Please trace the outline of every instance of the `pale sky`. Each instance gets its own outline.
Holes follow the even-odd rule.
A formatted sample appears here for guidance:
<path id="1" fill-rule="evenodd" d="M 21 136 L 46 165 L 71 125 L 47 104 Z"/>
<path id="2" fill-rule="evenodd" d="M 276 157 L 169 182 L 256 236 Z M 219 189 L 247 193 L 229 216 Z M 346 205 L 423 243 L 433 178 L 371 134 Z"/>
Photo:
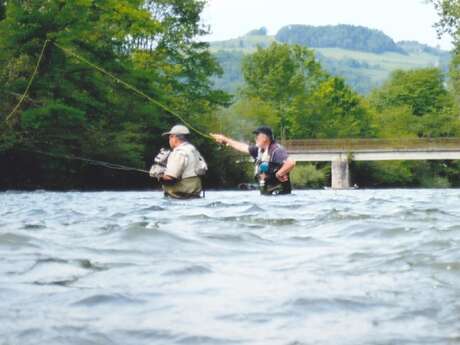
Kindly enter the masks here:
<path id="1" fill-rule="evenodd" d="M 268 28 L 270 35 L 274 34 L 283 26 L 291 24 L 324 25 L 347 24 L 360 25 L 383 31 L 396 41 L 405 40 L 415 40 L 433 46 L 439 45 L 444 49 L 452 49 L 451 38 L 446 36 L 442 40 L 438 40 L 436 31 L 433 27 L 438 18 L 433 6 L 425 0 L 208 0 L 208 4 L 202 16 L 203 23 L 211 26 L 212 35 L 206 36 L 207 40 L 224 40 L 241 36 L 251 30 L 264 26 Z"/>

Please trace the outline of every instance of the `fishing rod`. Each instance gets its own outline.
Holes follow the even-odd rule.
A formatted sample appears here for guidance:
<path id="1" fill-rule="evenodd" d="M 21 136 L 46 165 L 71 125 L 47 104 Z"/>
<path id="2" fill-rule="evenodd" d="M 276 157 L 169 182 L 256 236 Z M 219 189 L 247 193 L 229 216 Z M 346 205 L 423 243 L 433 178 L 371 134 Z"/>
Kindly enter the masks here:
<path id="1" fill-rule="evenodd" d="M 28 93 L 37 74 L 41 63 L 45 54 L 46 48 L 50 43 L 69 56 L 71 56 L 84 63 L 120 84 L 147 100 L 149 102 L 159 107 L 168 113 L 174 116 L 193 131 L 199 135 L 207 139 L 214 140 L 211 136 L 199 130 L 193 126 L 178 113 L 157 100 L 148 95 L 133 85 L 127 82 L 71 50 L 62 46 L 55 42 L 46 39 L 41 49 L 39 56 L 30 79 L 23 94 L 21 96 L 18 102 L 11 112 L 6 116 L 6 121 L 8 124 L 15 113 L 16 113 L 26 98 Z M 37 150 L 29 150 L 27 151 L 56 158 L 61 158 L 71 160 L 76 160 L 85 162 L 89 164 L 105 167 L 111 169 L 127 171 L 132 171 L 144 173 L 150 173 L 146 170 L 129 167 L 123 165 L 76 156 L 68 155 L 63 155 L 53 154 Z"/>
<path id="2" fill-rule="evenodd" d="M 94 166 L 98 166 L 114 170 L 126 171 L 137 172 L 145 174 L 149 174 L 149 171 L 142 169 L 130 167 L 124 165 L 112 163 L 104 161 L 91 159 L 73 155 L 57 154 L 46 152 L 39 150 L 35 150 L 21 149 L 24 151 L 36 153 L 41 155 L 48 156 L 53 158 L 57 158 L 69 160 L 81 161 L 90 164 Z"/>

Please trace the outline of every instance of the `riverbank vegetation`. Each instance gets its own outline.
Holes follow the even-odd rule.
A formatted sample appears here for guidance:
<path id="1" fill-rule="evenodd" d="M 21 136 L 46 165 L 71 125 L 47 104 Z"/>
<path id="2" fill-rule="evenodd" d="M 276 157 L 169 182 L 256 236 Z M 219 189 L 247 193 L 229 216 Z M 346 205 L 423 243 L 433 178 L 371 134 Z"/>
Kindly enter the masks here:
<path id="1" fill-rule="evenodd" d="M 263 123 L 272 126 L 279 139 L 370 138 L 417 138 L 460 137 L 459 48 L 454 51 L 449 74 L 436 67 L 394 71 L 386 82 L 368 95 L 358 94 L 342 77 L 328 73 L 315 54 L 302 39 L 302 28 L 295 30 L 296 42 L 273 42 L 241 57 L 244 83 L 233 95 L 218 89 L 212 82 L 224 72 L 203 37 L 209 30 L 200 23 L 200 16 L 206 1 L 190 0 L 163 0 L 77 1 L 0 1 L 0 166 L 0 188 L 57 188 L 146 188 L 153 182 L 143 173 L 113 170 L 66 158 L 79 156 L 147 170 L 156 152 L 168 143 L 159 135 L 180 120 L 164 108 L 172 109 L 201 132 L 222 132 L 241 140 L 250 141 L 254 127 Z M 353 163 L 352 168 L 353 182 L 364 187 L 444 187 L 460 185 L 460 164 L 453 161 L 439 162 L 415 162 Z M 251 179 L 247 165 L 240 157 L 195 133 L 191 138 L 209 162 L 210 172 L 206 184 L 213 187 L 231 187 Z M 296 187 L 321 187 L 329 184 L 329 171 L 324 164 L 299 165 L 293 177 Z M 456 12 L 443 7 L 447 2 L 434 2 L 444 19 L 439 25 L 441 31 L 454 30 L 458 35 Z M 59 47 L 78 55 L 128 83 L 162 105 L 149 102 L 115 79 L 104 74 Z M 51 43 L 46 45 L 36 77 L 17 111 L 12 112 L 27 87 L 46 39 Z M 400 50 L 376 31 L 375 36 L 387 49 Z M 347 30 L 333 32 L 341 38 Z M 384 48 L 372 45 L 373 53 Z M 251 34 L 265 35 L 262 29 Z M 457 1 L 451 1 L 451 6 L 459 6 Z"/>

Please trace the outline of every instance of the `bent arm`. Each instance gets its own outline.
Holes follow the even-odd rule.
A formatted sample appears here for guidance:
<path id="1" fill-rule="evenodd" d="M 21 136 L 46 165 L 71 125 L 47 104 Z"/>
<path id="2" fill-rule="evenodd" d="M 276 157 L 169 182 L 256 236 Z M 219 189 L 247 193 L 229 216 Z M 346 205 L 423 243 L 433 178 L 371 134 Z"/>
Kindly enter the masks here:
<path id="1" fill-rule="evenodd" d="M 220 144 L 225 144 L 223 145 L 229 146 L 238 151 L 244 153 L 249 153 L 249 145 L 245 143 L 239 142 L 235 140 L 225 136 L 221 134 L 212 134 L 211 132 L 210 136 L 214 138 L 214 140 Z"/>
<path id="2" fill-rule="evenodd" d="M 278 178 L 279 177 L 285 176 L 288 174 L 293 170 L 296 164 L 296 162 L 295 161 L 291 159 L 287 159 L 282 166 L 278 171 L 276 174 Z"/>
<path id="3" fill-rule="evenodd" d="M 161 177 L 161 182 L 165 184 L 173 184 L 177 182 L 177 181 L 181 179 L 187 163 L 187 157 L 182 154 L 182 153 L 177 151 L 173 151 L 169 157 L 166 168 L 163 175 Z"/>

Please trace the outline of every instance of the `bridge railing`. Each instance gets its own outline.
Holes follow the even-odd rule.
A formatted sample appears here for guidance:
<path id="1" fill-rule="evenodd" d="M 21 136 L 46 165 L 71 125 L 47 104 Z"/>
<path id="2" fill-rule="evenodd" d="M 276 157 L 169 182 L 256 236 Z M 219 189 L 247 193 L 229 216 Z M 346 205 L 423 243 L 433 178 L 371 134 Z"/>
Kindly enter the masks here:
<path id="1" fill-rule="evenodd" d="M 460 138 L 414 138 L 378 139 L 369 139 L 319 139 L 297 140 L 286 140 L 281 142 L 284 147 L 290 152 L 313 151 L 343 151 L 347 152 L 375 150 L 436 150 L 440 149 L 445 150 L 460 150 Z"/>

